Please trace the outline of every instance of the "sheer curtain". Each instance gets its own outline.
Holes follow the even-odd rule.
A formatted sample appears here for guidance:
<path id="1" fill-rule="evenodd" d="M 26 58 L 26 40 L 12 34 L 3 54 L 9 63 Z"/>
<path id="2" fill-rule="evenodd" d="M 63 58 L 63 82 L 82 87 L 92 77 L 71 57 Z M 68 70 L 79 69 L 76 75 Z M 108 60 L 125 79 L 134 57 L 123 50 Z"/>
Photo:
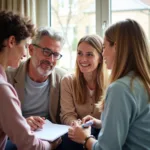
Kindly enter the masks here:
<path id="1" fill-rule="evenodd" d="M 6 10 L 16 12 L 24 16 L 28 16 L 32 21 L 35 25 L 37 27 L 48 27 L 50 23 L 50 12 L 49 14 L 50 9 L 49 0 L 0 0 L 0 10 Z M 29 57 L 29 53 L 27 53 L 27 58 Z"/>
<path id="2" fill-rule="evenodd" d="M 20 13 L 22 15 L 24 15 L 30 17 L 35 25 L 38 27 L 43 26 L 49 26 L 50 22 L 49 20 L 50 16 L 49 17 L 50 12 L 49 14 L 49 9 L 50 5 L 49 4 L 49 0 L 0 0 L 0 10 L 8 10 Z"/>

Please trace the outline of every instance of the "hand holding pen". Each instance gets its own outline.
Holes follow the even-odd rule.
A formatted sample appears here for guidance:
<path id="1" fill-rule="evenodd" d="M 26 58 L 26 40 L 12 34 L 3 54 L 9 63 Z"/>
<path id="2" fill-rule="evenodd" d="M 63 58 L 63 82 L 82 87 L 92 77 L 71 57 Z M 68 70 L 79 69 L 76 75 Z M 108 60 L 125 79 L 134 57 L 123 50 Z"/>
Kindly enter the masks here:
<path id="1" fill-rule="evenodd" d="M 86 137 L 90 135 L 91 135 L 91 128 L 90 126 L 92 122 L 90 121 L 86 123 L 82 124 L 84 123 L 81 124 L 80 122 L 76 121 L 75 120 L 73 126 L 70 127 L 68 131 L 68 137 L 72 140 L 76 142 L 82 143 L 83 144 Z"/>
<path id="2" fill-rule="evenodd" d="M 85 123 L 89 121 L 92 121 L 92 124 L 90 123 L 92 127 L 99 129 L 101 128 L 101 120 L 95 118 L 89 115 L 88 115 L 86 116 L 82 119 L 83 124 L 84 123 Z"/>
<path id="3" fill-rule="evenodd" d="M 82 122 L 79 118 L 78 120 L 72 121 L 71 126 L 72 127 L 76 127 L 77 125 L 81 125 L 83 127 L 81 128 L 86 128 L 93 125 L 94 121 L 93 123 L 93 120 L 90 120 L 86 122 L 82 123 Z"/>
<path id="4" fill-rule="evenodd" d="M 93 123 L 93 120 L 90 120 L 88 121 L 83 124 L 82 123 L 82 128 L 86 128 L 93 125 L 94 121 Z"/>

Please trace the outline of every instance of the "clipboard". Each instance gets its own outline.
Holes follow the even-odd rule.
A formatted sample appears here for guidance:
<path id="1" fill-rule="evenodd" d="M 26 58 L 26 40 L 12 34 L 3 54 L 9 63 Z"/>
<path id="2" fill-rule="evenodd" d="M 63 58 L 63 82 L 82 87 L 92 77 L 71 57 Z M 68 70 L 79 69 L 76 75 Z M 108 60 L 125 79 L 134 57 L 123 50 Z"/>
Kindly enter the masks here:
<path id="1" fill-rule="evenodd" d="M 33 131 L 33 132 L 37 138 L 48 141 L 52 142 L 63 135 L 67 133 L 70 126 L 59 124 L 55 124 L 46 119 L 42 129 L 37 129 L 39 130 Z"/>

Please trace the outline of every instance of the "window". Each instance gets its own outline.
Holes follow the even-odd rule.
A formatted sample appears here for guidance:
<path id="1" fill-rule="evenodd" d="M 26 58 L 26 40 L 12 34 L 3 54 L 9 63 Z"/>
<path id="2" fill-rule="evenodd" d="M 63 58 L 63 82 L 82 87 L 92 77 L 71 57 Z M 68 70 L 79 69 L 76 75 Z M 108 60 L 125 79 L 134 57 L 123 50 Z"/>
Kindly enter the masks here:
<path id="1" fill-rule="evenodd" d="M 111 0 L 111 23 L 114 23 L 120 20 L 126 19 L 129 18 L 136 20 L 143 28 L 149 40 L 150 40 L 150 1 L 148 0 L 116 0 Z"/>
<path id="2" fill-rule="evenodd" d="M 77 12 L 78 0 L 58 0 L 58 7 L 59 15 L 64 16 L 65 16 L 69 13 L 72 13 L 73 15 Z"/>
<path id="3" fill-rule="evenodd" d="M 90 31 L 89 26 L 86 26 L 86 30 L 85 28 L 86 32 L 85 30 L 86 34 L 89 34 L 89 29 Z"/>
<path id="4" fill-rule="evenodd" d="M 59 66 L 68 69 L 69 71 L 73 71 L 75 67 L 76 56 L 76 52 L 77 44 L 81 37 L 82 37 L 88 33 L 88 34 L 92 34 L 96 33 L 96 29 L 95 25 L 96 25 L 95 5 L 95 0 L 86 0 L 88 1 L 82 0 L 52 0 L 51 3 L 51 26 L 56 30 L 62 32 L 65 38 L 66 42 L 63 48 L 62 52 L 63 56 L 60 60 L 59 62 Z"/>
<path id="5" fill-rule="evenodd" d="M 66 40 L 66 43 L 62 51 L 63 51 L 64 54 L 62 58 L 59 63 L 59 66 L 67 69 L 72 71 L 74 69 L 76 57 L 76 48 L 77 44 L 81 37 L 82 37 L 87 34 L 92 34 L 96 33 L 103 37 L 106 28 L 111 24 L 116 22 L 127 18 L 131 18 L 135 20 L 140 23 L 144 30 L 149 40 L 150 40 L 150 0 L 86 0 L 88 1 L 82 0 L 51 0 L 51 26 L 57 30 L 62 32 Z M 73 3 L 76 5 L 71 5 Z M 64 12 L 61 11 L 64 10 Z"/>

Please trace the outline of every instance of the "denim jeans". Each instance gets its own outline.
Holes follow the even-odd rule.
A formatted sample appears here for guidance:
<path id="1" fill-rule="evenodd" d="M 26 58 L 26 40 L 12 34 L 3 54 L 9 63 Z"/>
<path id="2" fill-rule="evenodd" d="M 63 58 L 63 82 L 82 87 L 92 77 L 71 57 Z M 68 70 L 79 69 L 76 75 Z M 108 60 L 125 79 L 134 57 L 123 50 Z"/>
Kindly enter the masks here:
<path id="1" fill-rule="evenodd" d="M 17 150 L 17 149 L 16 145 L 12 143 L 10 139 L 8 139 L 6 145 L 5 150 Z"/>
<path id="2" fill-rule="evenodd" d="M 71 140 L 68 138 L 68 134 L 64 134 L 66 135 L 62 136 L 62 143 L 55 149 L 58 150 L 83 150 L 83 145 L 75 142 Z M 15 144 L 14 144 L 9 140 L 8 139 L 5 150 L 17 150 L 17 148 Z M 100 130 L 99 129 L 91 128 L 91 134 L 95 136 L 96 140 L 98 136 Z"/>
<path id="3" fill-rule="evenodd" d="M 62 136 L 62 142 L 58 147 L 56 150 L 83 150 L 83 145 L 75 142 L 68 138 L 68 134 L 64 134 L 66 135 Z M 98 135 L 100 130 L 99 129 L 91 128 L 91 134 L 94 135 L 97 140 Z"/>

